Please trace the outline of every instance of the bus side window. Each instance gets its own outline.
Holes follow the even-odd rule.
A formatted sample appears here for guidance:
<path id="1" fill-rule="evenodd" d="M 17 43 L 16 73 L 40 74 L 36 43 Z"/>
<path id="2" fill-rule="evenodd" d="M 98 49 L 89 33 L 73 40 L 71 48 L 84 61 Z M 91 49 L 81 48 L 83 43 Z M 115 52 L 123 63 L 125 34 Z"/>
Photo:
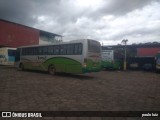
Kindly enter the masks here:
<path id="1" fill-rule="evenodd" d="M 66 45 L 61 45 L 60 50 L 60 54 L 62 55 L 66 55 Z"/>
<path id="2" fill-rule="evenodd" d="M 75 48 L 74 52 L 77 56 L 78 55 L 82 54 L 82 44 L 75 44 Z"/>
<path id="3" fill-rule="evenodd" d="M 82 44 L 80 42 L 78 49 L 78 53 L 81 54 L 82 54 Z"/>
<path id="4" fill-rule="evenodd" d="M 67 44 L 67 55 L 73 55 L 74 53 L 74 45 L 73 44 L 69 44 L 68 46 Z"/>
<path id="5" fill-rule="evenodd" d="M 24 48 L 24 51 L 25 55 L 28 55 L 28 48 Z"/>
<path id="6" fill-rule="evenodd" d="M 33 48 L 32 49 L 32 55 L 37 55 L 37 48 L 35 47 Z"/>
<path id="7" fill-rule="evenodd" d="M 34 47 L 33 50 L 33 55 L 37 55 L 38 54 L 38 50 L 37 47 Z"/>
<path id="8" fill-rule="evenodd" d="M 22 55 L 26 55 L 26 48 L 22 48 Z"/>
<path id="9" fill-rule="evenodd" d="M 54 46 L 49 46 L 48 49 L 48 53 L 49 55 L 53 55 L 54 53 Z"/>
<path id="10" fill-rule="evenodd" d="M 60 48 L 59 50 L 59 47 L 61 46 L 54 46 L 54 53 L 55 55 L 59 55 Z"/>
<path id="11" fill-rule="evenodd" d="M 41 55 L 43 54 L 43 49 L 44 48 L 40 47 L 38 49 L 38 54 Z"/>
<path id="12" fill-rule="evenodd" d="M 22 55 L 25 55 L 25 50 L 26 49 L 22 48 Z"/>
<path id="13" fill-rule="evenodd" d="M 29 55 L 33 55 L 33 48 L 29 48 Z"/>
<path id="14" fill-rule="evenodd" d="M 78 53 L 78 44 L 73 45 L 75 46 L 74 49 L 75 47 L 74 51 L 74 54 L 77 55 Z"/>
<path id="15" fill-rule="evenodd" d="M 27 48 L 24 48 L 24 55 L 27 55 Z"/>
<path id="16" fill-rule="evenodd" d="M 32 50 L 30 49 L 32 48 L 26 48 L 26 55 L 31 55 Z"/>
<path id="17" fill-rule="evenodd" d="M 47 47 L 43 47 L 43 55 L 47 55 L 48 54 L 47 49 Z"/>
<path id="18" fill-rule="evenodd" d="M 34 48 L 29 48 L 29 55 L 34 55 Z"/>

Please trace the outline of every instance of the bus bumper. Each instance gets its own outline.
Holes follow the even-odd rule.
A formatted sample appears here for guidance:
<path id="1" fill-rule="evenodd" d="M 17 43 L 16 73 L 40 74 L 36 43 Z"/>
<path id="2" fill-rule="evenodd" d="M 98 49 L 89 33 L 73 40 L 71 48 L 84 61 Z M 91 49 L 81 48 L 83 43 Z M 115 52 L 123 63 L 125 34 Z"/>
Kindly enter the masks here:
<path id="1" fill-rule="evenodd" d="M 156 69 L 159 70 L 160 70 L 160 65 L 156 65 Z"/>
<path id="2" fill-rule="evenodd" d="M 82 72 L 85 73 L 98 72 L 102 69 L 100 68 L 82 68 Z"/>

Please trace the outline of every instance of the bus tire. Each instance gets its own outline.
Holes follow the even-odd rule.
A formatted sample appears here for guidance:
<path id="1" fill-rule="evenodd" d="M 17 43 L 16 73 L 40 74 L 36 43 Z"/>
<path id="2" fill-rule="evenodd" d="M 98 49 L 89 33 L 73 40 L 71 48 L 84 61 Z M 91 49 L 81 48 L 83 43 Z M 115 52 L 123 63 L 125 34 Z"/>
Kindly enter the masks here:
<path id="1" fill-rule="evenodd" d="M 50 65 L 48 68 L 48 70 L 49 74 L 54 75 L 56 74 L 56 70 L 54 66 L 55 65 Z"/>
<path id="2" fill-rule="evenodd" d="M 154 70 L 157 72 L 155 73 L 160 73 L 160 70 L 158 69 Z"/>
<path id="3" fill-rule="evenodd" d="M 19 69 L 19 70 L 23 71 L 24 69 L 24 65 L 21 63 L 20 62 Z"/>
<path id="4" fill-rule="evenodd" d="M 119 70 L 122 68 L 119 66 L 118 69 Z"/>

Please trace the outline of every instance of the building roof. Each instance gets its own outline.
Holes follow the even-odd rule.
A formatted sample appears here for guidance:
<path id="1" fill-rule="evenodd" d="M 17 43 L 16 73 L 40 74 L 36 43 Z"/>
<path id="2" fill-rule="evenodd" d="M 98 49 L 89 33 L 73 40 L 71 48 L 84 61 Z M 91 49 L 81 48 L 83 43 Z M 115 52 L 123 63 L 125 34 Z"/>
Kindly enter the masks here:
<path id="1" fill-rule="evenodd" d="M 160 47 L 160 43 L 149 43 L 151 44 L 147 43 L 149 44 L 145 43 L 147 44 L 137 44 L 131 45 L 127 45 L 126 44 L 126 48 L 154 48 L 152 47 L 156 48 L 154 47 Z M 104 45 L 106 46 L 102 46 L 102 49 L 109 49 L 120 48 L 124 48 L 125 46 L 125 45 L 108 45 L 110 46 Z"/>

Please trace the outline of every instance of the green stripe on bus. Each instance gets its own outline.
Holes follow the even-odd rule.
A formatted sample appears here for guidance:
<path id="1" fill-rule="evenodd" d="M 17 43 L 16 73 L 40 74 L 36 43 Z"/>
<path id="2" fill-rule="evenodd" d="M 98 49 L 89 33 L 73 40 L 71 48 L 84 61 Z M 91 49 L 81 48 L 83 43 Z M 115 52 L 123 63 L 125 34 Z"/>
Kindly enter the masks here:
<path id="1" fill-rule="evenodd" d="M 99 62 L 94 62 L 93 60 L 89 59 L 88 58 L 86 63 L 87 67 L 82 69 L 83 73 L 94 72 L 99 72 L 101 69 L 101 63 Z"/>
<path id="2" fill-rule="evenodd" d="M 49 64 L 50 65 L 51 65 L 55 66 L 56 72 L 74 73 L 78 73 L 80 74 L 82 73 L 97 72 L 101 70 L 100 62 L 93 62 L 92 60 L 88 59 L 86 64 L 87 66 L 88 67 L 83 67 L 83 65 L 79 62 L 75 60 L 69 58 L 63 57 L 53 57 L 48 59 L 42 63 L 34 63 L 29 60 L 25 62 L 24 63 L 24 67 L 27 69 L 31 69 L 44 71 L 48 71 Z M 38 64 L 40 65 L 33 66 L 33 64 Z"/>
<path id="3" fill-rule="evenodd" d="M 57 72 L 61 72 L 72 73 L 82 73 L 82 67 L 81 63 L 72 59 L 64 57 L 55 57 L 48 59 L 44 62 L 42 64 L 47 70 L 49 65 L 54 65 L 56 69 Z"/>

